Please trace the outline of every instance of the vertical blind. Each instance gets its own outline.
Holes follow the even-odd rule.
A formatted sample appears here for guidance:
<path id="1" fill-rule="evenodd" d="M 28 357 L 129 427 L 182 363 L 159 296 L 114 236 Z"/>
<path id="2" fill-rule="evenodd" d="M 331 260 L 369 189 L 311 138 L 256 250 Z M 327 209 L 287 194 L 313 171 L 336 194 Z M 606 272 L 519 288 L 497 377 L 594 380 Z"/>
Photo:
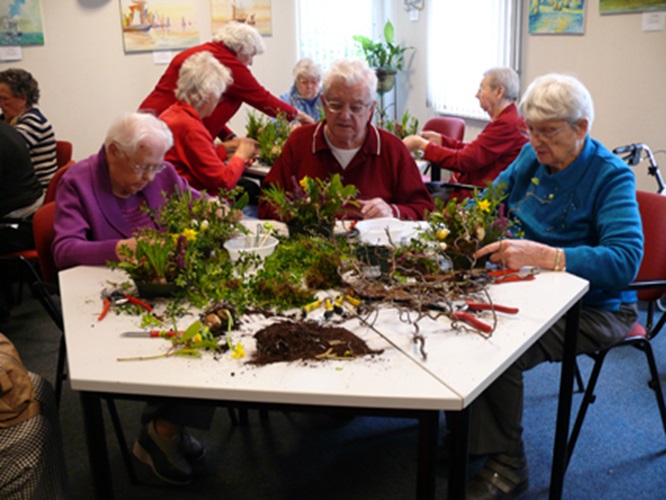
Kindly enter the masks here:
<path id="1" fill-rule="evenodd" d="M 359 54 L 357 45 L 353 40 L 353 35 L 362 35 L 372 38 L 373 22 L 373 1 L 361 0 L 297 0 L 298 58 L 309 57 L 318 62 L 326 70 L 335 59 L 342 58 L 363 58 Z"/>
<path id="2" fill-rule="evenodd" d="M 521 0 L 437 0 L 429 3 L 427 59 L 428 89 L 428 105 L 438 113 L 483 119 L 489 118 L 480 107 L 475 96 L 484 71 L 497 66 L 510 66 L 520 73 L 520 22 Z"/>

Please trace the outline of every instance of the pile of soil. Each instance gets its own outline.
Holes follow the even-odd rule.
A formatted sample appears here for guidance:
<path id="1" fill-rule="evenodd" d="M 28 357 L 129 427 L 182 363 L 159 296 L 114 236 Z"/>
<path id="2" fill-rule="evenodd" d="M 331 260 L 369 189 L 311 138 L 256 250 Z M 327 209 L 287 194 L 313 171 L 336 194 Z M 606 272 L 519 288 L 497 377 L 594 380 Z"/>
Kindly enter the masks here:
<path id="1" fill-rule="evenodd" d="M 276 362 L 302 360 L 347 359 L 368 355 L 381 354 L 381 350 L 371 350 L 364 341 L 348 330 L 340 327 L 324 326 L 318 323 L 310 321 L 285 321 L 272 324 L 254 334 L 257 349 L 250 363 L 259 365 L 263 365 Z"/>

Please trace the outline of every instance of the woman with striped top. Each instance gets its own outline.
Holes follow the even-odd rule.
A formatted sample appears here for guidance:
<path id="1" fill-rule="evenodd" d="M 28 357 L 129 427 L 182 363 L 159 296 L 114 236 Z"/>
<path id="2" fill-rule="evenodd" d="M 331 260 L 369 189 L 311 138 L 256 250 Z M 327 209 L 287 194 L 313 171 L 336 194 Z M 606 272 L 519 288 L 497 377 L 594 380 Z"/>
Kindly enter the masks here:
<path id="1" fill-rule="evenodd" d="M 0 108 L 2 112 L 0 118 L 15 127 L 23 137 L 27 144 L 35 173 L 43 189 L 47 188 L 50 180 L 57 169 L 56 148 L 56 139 L 52 126 L 37 106 L 40 94 L 38 84 L 30 73 L 21 69 L 11 68 L 0 72 Z"/>

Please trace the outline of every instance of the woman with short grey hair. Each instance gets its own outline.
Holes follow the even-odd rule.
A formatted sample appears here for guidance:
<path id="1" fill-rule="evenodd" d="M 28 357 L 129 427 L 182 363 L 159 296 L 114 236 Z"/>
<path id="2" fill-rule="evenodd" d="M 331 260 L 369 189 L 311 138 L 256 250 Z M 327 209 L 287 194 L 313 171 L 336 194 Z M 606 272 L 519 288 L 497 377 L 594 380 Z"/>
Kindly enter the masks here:
<path id="1" fill-rule="evenodd" d="M 310 58 L 303 58 L 297 62 L 293 70 L 294 82 L 290 90 L 280 96 L 280 99 L 290 104 L 301 111 L 312 117 L 314 121 L 320 121 L 323 115 L 323 111 L 321 99 L 321 87 L 322 71 L 321 66 Z"/>
<path id="2" fill-rule="evenodd" d="M 257 153 L 256 141 L 246 138 L 240 139 L 239 144 L 234 154 L 226 165 L 227 153 L 223 146 L 216 147 L 213 139 L 203 122 L 217 107 L 221 97 L 232 81 L 231 72 L 225 67 L 208 51 L 196 52 L 184 62 L 180 69 L 176 92 L 177 101 L 164 111 L 159 117 L 170 127 L 174 137 L 174 146 L 167 152 L 165 159 L 173 164 L 180 175 L 186 179 L 195 189 L 204 190 L 210 194 L 217 195 L 221 189 L 229 190 L 237 185 L 244 171 L 246 161 Z"/>
<path id="3" fill-rule="evenodd" d="M 227 123 L 244 103 L 272 117 L 276 117 L 280 113 L 285 114 L 289 120 L 297 120 L 302 123 L 314 123 L 312 118 L 289 104 L 284 102 L 272 94 L 257 81 L 249 69 L 255 55 L 263 53 L 264 49 L 263 40 L 255 28 L 240 23 L 230 22 L 221 29 L 212 41 L 196 46 L 181 52 L 174 57 L 152 92 L 140 105 L 139 109 L 159 115 L 176 100 L 175 91 L 179 77 L 180 68 L 189 57 L 199 52 L 208 51 L 224 66 L 231 72 L 233 82 L 227 87 L 223 98 L 212 113 L 203 122 L 213 138 L 219 137 L 227 147 L 229 152 L 233 152 L 238 143 L 233 132 L 228 128 Z"/>

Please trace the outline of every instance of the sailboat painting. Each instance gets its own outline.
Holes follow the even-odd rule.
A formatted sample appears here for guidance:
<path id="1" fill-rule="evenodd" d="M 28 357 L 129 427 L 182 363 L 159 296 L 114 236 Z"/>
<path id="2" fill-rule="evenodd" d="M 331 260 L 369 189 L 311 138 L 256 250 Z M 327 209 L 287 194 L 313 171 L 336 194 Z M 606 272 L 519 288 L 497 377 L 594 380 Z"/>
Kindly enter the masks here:
<path id="1" fill-rule="evenodd" d="M 0 0 L 0 46 L 35 45 L 44 45 L 44 36 L 42 24 L 41 5 L 40 0 Z"/>
<path id="2" fill-rule="evenodd" d="M 272 35 L 271 20 L 271 0 L 211 0 L 211 6 L 212 30 L 214 34 L 221 26 L 230 21 L 234 21 L 246 23 L 256 28 L 261 35 L 268 36 Z"/>
<path id="3" fill-rule="evenodd" d="M 121 19 L 124 47 L 126 53 L 164 50 L 180 50 L 200 44 L 199 17 L 196 0 L 120 0 Z"/>

